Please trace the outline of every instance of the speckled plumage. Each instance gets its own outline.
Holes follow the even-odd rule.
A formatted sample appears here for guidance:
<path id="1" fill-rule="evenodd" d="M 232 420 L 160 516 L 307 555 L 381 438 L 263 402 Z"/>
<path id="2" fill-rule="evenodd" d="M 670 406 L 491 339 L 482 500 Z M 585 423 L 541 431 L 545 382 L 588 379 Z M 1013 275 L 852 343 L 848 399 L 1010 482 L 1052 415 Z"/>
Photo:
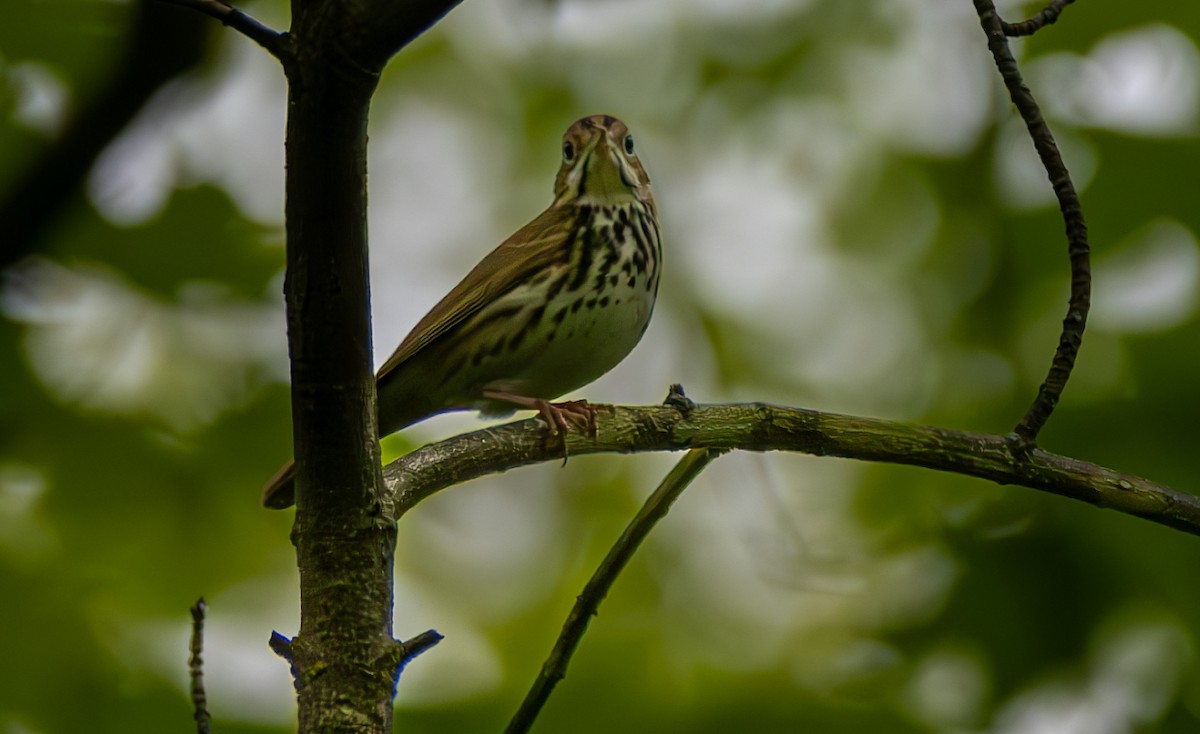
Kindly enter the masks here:
<path id="1" fill-rule="evenodd" d="M 489 415 L 504 415 L 519 407 L 536 407 L 546 415 L 552 430 L 565 425 L 554 406 L 545 402 L 589 383 L 613 368 L 634 348 L 648 325 L 657 292 L 661 262 L 661 244 L 656 208 L 645 171 L 636 155 L 626 125 L 613 117 L 598 115 L 577 120 L 563 136 L 563 162 L 556 179 L 555 199 L 548 209 L 493 250 L 413 328 L 377 374 L 380 435 L 387 435 L 433 415 L 452 410 L 475 409 Z M 284 508 L 292 503 L 291 464 L 272 477 L 264 490 L 263 505 Z"/>

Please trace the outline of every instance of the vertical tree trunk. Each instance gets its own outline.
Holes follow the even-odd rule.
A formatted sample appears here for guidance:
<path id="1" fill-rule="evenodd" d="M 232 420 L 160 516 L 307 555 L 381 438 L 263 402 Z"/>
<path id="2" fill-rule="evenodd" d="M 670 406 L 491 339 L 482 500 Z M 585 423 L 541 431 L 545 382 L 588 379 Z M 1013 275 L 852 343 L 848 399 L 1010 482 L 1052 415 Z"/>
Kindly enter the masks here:
<path id="1" fill-rule="evenodd" d="M 292 365 L 293 418 L 297 467 L 297 514 L 293 533 L 300 571 L 302 629 L 290 648 L 299 696 L 300 732 L 390 732 L 392 695 L 399 644 L 392 637 L 394 523 L 380 521 L 376 499 L 381 482 L 371 350 L 366 213 L 366 134 L 368 109 L 378 76 L 355 65 L 341 51 L 336 24 L 322 27 L 318 14 L 297 12 L 293 23 L 296 57 L 286 65 L 289 87 L 287 138 L 287 316 Z M 314 4 L 329 14 L 340 12 L 335 3 Z"/>

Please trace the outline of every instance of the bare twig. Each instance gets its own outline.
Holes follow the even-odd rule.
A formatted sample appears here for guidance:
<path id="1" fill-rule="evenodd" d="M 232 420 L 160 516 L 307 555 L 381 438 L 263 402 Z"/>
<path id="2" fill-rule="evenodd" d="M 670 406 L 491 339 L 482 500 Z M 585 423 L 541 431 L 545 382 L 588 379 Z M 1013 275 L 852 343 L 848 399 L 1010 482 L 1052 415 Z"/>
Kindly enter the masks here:
<path id="1" fill-rule="evenodd" d="M 1006 36 L 1013 37 L 1031 35 L 1044 27 L 1055 23 L 1060 15 L 1067 5 L 1073 4 L 1075 0 L 1052 0 L 1045 8 L 1036 15 L 1027 20 L 1015 23 L 1000 22 Z"/>
<path id="2" fill-rule="evenodd" d="M 725 451 L 717 449 L 692 449 L 680 460 L 646 501 L 588 581 L 564 623 L 561 633 L 529 692 L 506 729 L 507 734 L 521 734 L 529 730 L 557 683 L 565 677 L 567 667 L 593 616 L 618 576 L 655 524 L 666 515 L 672 504 L 682 492 L 710 462 Z"/>
<path id="3" fill-rule="evenodd" d="M 193 624 L 190 646 L 189 671 L 191 683 L 191 697 L 198 734 L 211 734 L 211 717 L 208 711 L 203 671 L 203 632 L 206 609 L 206 603 L 202 597 L 190 608 Z"/>
<path id="4" fill-rule="evenodd" d="M 220 0 L 161 0 L 164 2 L 194 9 L 217 19 L 227 26 L 241 33 L 257 43 L 278 59 L 283 60 L 291 53 L 287 34 L 276 31 L 245 13 Z"/>
<path id="5" fill-rule="evenodd" d="M 597 405 L 597 431 L 594 437 L 572 432 L 565 437 L 571 455 L 606 452 L 623 453 L 704 448 L 798 452 L 924 467 L 1048 492 L 1138 517 L 1200 536 L 1200 498 L 1135 476 L 1033 447 L 1019 459 L 1013 457 L 1007 437 L 755 403 L 726 405 L 699 405 L 686 416 L 675 408 L 661 406 L 629 407 Z M 544 424 L 532 419 L 460 435 L 421 448 L 394 461 L 384 472 L 397 517 L 437 491 L 470 479 L 536 463 L 561 460 L 561 449 L 544 441 Z"/>
<path id="6" fill-rule="evenodd" d="M 1065 222 L 1071 268 L 1071 292 L 1059 342 L 1048 374 L 1027 412 L 1013 430 L 1025 449 L 1034 443 L 1039 432 L 1055 408 L 1072 371 L 1082 340 L 1090 304 L 1091 278 L 1087 230 L 1078 196 L 1051 132 L 1031 92 L 1024 83 L 1008 44 L 1003 25 L 991 0 L 973 0 L 987 38 L 989 48 L 1012 100 L 1024 121 L 1055 192 Z"/>

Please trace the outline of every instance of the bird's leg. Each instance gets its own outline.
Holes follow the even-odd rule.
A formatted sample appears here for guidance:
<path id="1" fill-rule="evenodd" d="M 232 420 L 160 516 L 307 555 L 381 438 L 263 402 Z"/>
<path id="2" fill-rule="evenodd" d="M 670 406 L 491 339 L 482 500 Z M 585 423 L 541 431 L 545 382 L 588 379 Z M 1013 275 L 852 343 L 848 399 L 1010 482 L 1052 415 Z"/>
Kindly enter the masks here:
<path id="1" fill-rule="evenodd" d="M 572 424 L 594 436 L 596 431 L 595 418 L 595 408 L 585 400 L 564 401 L 557 403 L 538 398 L 532 398 L 502 391 L 485 390 L 482 394 L 484 398 L 505 402 L 524 409 L 536 410 L 540 416 L 548 425 L 551 434 L 565 435 Z"/>

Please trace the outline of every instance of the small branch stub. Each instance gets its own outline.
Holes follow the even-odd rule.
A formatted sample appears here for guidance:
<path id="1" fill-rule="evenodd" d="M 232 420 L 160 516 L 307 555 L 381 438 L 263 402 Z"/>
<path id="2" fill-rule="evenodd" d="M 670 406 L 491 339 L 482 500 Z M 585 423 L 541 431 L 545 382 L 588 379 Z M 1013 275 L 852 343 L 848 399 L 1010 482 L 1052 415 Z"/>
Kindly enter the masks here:
<path id="1" fill-rule="evenodd" d="M 417 657 L 432 648 L 445 637 L 435 630 L 431 629 L 403 642 L 398 644 L 398 660 L 396 664 L 393 679 L 393 697 L 401 675 L 408 664 Z"/>
<path id="2" fill-rule="evenodd" d="M 685 418 L 689 416 L 692 410 L 696 407 L 696 403 L 686 396 L 682 384 L 677 383 L 670 385 L 668 394 L 663 403 L 665 405 L 673 407 Z"/>

